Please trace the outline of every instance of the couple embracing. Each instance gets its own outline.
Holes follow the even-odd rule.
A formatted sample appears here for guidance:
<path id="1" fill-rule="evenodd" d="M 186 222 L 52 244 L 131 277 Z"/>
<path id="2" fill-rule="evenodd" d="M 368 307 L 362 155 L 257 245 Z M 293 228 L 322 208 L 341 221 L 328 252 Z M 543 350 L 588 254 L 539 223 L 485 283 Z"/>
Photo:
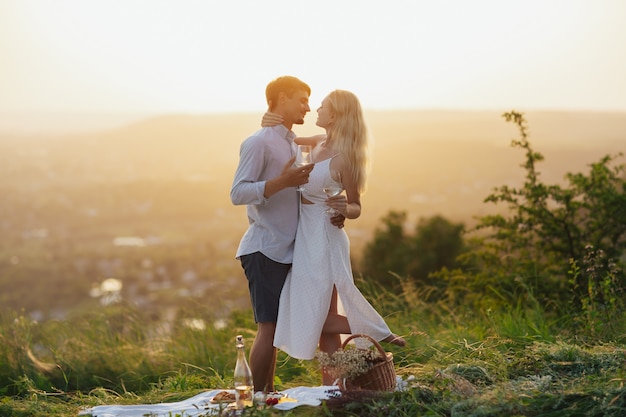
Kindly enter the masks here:
<path id="1" fill-rule="evenodd" d="M 240 157 L 230 194 L 233 205 L 247 205 L 248 228 L 241 240 L 236 256 L 240 261 L 248 281 L 251 300 L 258 331 L 250 351 L 250 361 L 255 391 L 273 392 L 277 347 L 297 359 L 313 359 L 317 348 L 329 354 L 341 348 L 340 334 L 366 334 L 377 340 L 404 346 L 405 340 L 391 332 L 386 323 L 355 286 L 351 269 L 349 240 L 343 228 L 345 219 L 355 219 L 361 215 L 360 196 L 365 187 L 368 162 L 367 131 L 359 101 L 353 93 L 342 90 L 332 91 L 321 103 L 316 124 L 325 130 L 325 134 L 307 138 L 297 137 L 292 130 L 293 125 L 302 124 L 309 107 L 310 86 L 295 77 L 285 76 L 271 81 L 265 90 L 269 111 L 263 118 L 263 128 L 245 140 L 240 146 Z M 303 167 L 293 165 L 297 143 L 312 145 L 312 164 Z M 328 182 L 340 183 L 345 192 L 329 198 L 322 190 Z M 333 384 L 330 376 L 323 373 L 323 385 Z M 328 207 L 335 211 L 328 215 Z M 303 191 L 296 190 L 303 184 Z"/>

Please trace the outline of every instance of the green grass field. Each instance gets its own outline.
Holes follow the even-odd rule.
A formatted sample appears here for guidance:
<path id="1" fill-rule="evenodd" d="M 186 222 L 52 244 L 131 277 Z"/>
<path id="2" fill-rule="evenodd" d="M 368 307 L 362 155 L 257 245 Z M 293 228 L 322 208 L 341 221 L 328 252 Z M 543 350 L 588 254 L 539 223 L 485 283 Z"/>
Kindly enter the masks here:
<path id="1" fill-rule="evenodd" d="M 175 133 L 153 126 L 142 136 L 132 129 L 123 135 L 102 136 L 96 153 L 84 138 L 66 143 L 12 139 L 0 140 L 0 192 L 0 398 L 0 417 L 75 416 L 83 409 L 98 405 L 176 402 L 206 390 L 231 388 L 235 359 L 234 337 L 241 333 L 251 343 L 256 333 L 241 267 L 233 258 L 238 239 L 243 231 L 245 214 L 227 202 L 227 191 L 239 141 L 228 142 L 229 152 L 207 152 L 216 145 L 204 129 L 187 137 L 189 147 L 174 141 Z M 525 175 L 517 173 L 519 158 L 502 158 L 503 147 L 444 141 L 446 135 L 419 142 L 420 156 L 438 166 L 412 162 L 414 152 L 402 152 L 426 126 L 412 126 L 396 145 L 378 148 L 378 160 L 389 158 L 388 178 L 374 177 L 372 212 L 383 213 L 391 206 L 408 210 L 407 224 L 437 212 L 456 221 L 475 215 L 494 231 L 490 241 L 466 240 L 463 269 L 434 269 L 425 276 L 380 275 L 437 253 L 430 245 L 447 242 L 441 228 L 423 240 L 400 229 L 410 225 L 390 223 L 373 234 L 381 250 L 373 255 L 375 265 L 385 265 L 382 273 L 357 275 L 357 285 L 396 333 L 407 338 L 407 347 L 384 346 L 393 352 L 395 371 L 403 380 L 404 391 L 381 395 L 355 391 L 316 407 L 299 407 L 289 412 L 252 408 L 245 413 L 252 416 L 440 416 L 444 417 L 626 416 L 625 364 L 626 318 L 624 259 L 626 228 L 626 187 L 623 160 L 604 159 L 594 165 L 588 148 L 578 149 L 575 158 L 553 143 L 558 162 L 582 159 L 590 173 L 571 176 L 567 185 L 551 179 L 563 177 L 553 164 L 541 178 L 534 164 L 543 160 L 526 141 L 525 124 L 520 122 L 521 146 L 526 153 Z M 297 361 L 280 353 L 275 383 L 277 390 L 321 384 L 319 365 L 314 361 Z M 353 249 L 366 243 L 379 217 L 374 213 L 366 223 L 349 223 Z M 508 184 L 490 194 L 491 200 L 509 204 L 504 216 L 489 216 L 483 207 L 492 184 Z M 608 141 L 622 144 L 624 119 L 620 114 Z M 116 246 L 118 236 L 149 242 L 141 247 Z M 568 119 L 557 124 L 569 133 L 588 131 Z M 423 169 L 411 175 L 417 179 L 406 184 L 404 170 L 410 164 Z M 198 158 L 169 158 L 171 149 L 186 150 Z M 480 134 L 474 127 L 459 124 L 457 135 Z M 120 294 L 105 288 L 107 282 L 124 286 Z M 198 183 L 196 173 L 212 173 Z M 202 156 L 211 154 L 218 163 L 212 164 Z M 594 120 L 588 133 L 603 125 Z M 435 143 L 440 147 L 436 153 L 426 145 Z M 468 172 L 477 180 L 466 183 Z M 398 164 L 400 155 L 411 160 Z"/>
<path id="2" fill-rule="evenodd" d="M 316 408 L 302 407 L 281 414 L 299 416 L 351 415 L 360 416 L 617 416 L 626 414 L 626 392 L 623 387 L 626 352 L 618 333 L 613 341 L 584 339 L 573 333 L 568 319 L 548 317 L 538 306 L 498 312 L 475 312 L 449 309 L 444 303 L 429 304 L 420 301 L 422 295 L 415 291 L 396 296 L 374 286 L 359 282 L 370 300 L 386 316 L 392 330 L 407 337 L 408 345 L 403 348 L 384 346 L 393 352 L 396 372 L 407 382 L 406 390 L 373 398 L 353 393 L 342 400 Z M 241 333 L 251 342 L 255 330 L 250 311 L 237 311 L 219 328 L 209 324 L 210 316 L 196 318 L 208 322 L 206 328 L 190 327 L 186 320 L 176 320 L 170 329 L 160 329 L 139 311 L 118 305 L 60 321 L 50 321 L 39 324 L 17 314 L 3 314 L 0 326 L 0 381 L 1 387 L 0 416 L 74 416 L 85 407 L 108 404 L 135 404 L 180 401 L 207 389 L 230 388 L 235 359 L 234 336 Z M 321 377 L 316 361 L 297 361 L 281 354 L 276 376 L 277 389 L 320 385 Z M 268 416 L 282 413 L 270 410 L 256 410 L 253 415 Z"/>

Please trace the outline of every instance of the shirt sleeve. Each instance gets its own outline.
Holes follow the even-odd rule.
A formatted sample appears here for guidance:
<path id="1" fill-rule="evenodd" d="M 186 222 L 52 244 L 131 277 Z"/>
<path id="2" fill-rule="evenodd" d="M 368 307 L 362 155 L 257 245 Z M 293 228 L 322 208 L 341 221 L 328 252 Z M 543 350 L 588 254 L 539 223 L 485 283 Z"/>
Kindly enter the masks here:
<path id="1" fill-rule="evenodd" d="M 268 200 L 264 197 L 264 193 L 266 180 L 261 179 L 265 168 L 266 151 L 265 147 L 261 141 L 253 140 L 245 140 L 240 147 L 240 155 L 239 164 L 236 171 L 230 193 L 231 200 L 234 205 L 261 204 L 265 204 Z"/>

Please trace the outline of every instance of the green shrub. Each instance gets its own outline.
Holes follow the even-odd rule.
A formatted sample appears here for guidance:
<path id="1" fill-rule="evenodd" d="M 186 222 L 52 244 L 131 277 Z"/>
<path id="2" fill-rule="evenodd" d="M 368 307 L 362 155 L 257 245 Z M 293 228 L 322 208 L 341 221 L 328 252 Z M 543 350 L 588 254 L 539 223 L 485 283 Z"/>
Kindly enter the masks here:
<path id="1" fill-rule="evenodd" d="M 527 124 L 522 114 L 513 111 L 503 115 L 506 120 L 516 124 L 521 139 L 512 141 L 512 146 L 525 151 L 526 160 L 522 166 L 526 172 L 524 184 L 519 188 L 504 185 L 495 189 L 484 202 L 507 205 L 508 213 L 482 216 L 468 241 L 469 250 L 460 256 L 461 267 L 454 271 L 448 271 L 439 276 L 447 281 L 448 296 L 457 304 L 468 304 L 480 309 L 501 308 L 516 304 L 530 292 L 546 310 L 559 314 L 570 312 L 571 305 L 579 312 L 588 298 L 588 275 L 577 272 L 570 276 L 572 262 L 581 266 L 585 257 L 585 248 L 589 245 L 606 254 L 609 259 L 618 260 L 626 251 L 626 180 L 624 165 L 614 165 L 613 161 L 619 156 L 607 156 L 592 165 L 588 175 L 567 173 L 565 186 L 543 184 L 537 166 L 544 156 L 534 150 L 528 140 Z M 612 287 L 601 291 L 619 294 L 626 284 L 623 273 L 615 273 L 604 284 Z M 615 271 L 623 268 L 615 261 Z"/>

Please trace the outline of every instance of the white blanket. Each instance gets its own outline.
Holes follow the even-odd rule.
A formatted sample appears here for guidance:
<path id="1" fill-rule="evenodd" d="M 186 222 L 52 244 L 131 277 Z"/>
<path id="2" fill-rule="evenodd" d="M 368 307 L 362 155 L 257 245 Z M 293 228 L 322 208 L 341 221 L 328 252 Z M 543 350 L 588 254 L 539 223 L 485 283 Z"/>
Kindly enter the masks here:
<path id="1" fill-rule="evenodd" d="M 78 416 L 107 417 L 143 417 L 147 415 L 151 417 L 168 417 L 179 414 L 186 417 L 218 415 L 221 405 L 209 402 L 215 395 L 223 390 L 218 389 L 207 391 L 180 402 L 168 403 L 133 405 L 109 405 L 97 406 L 81 411 Z M 297 401 L 282 402 L 272 407 L 281 410 L 288 410 L 302 405 L 317 406 L 321 404 L 323 400 L 329 399 L 334 396 L 341 395 L 337 386 L 320 386 L 318 387 L 298 387 L 281 391 L 286 396 Z"/>

